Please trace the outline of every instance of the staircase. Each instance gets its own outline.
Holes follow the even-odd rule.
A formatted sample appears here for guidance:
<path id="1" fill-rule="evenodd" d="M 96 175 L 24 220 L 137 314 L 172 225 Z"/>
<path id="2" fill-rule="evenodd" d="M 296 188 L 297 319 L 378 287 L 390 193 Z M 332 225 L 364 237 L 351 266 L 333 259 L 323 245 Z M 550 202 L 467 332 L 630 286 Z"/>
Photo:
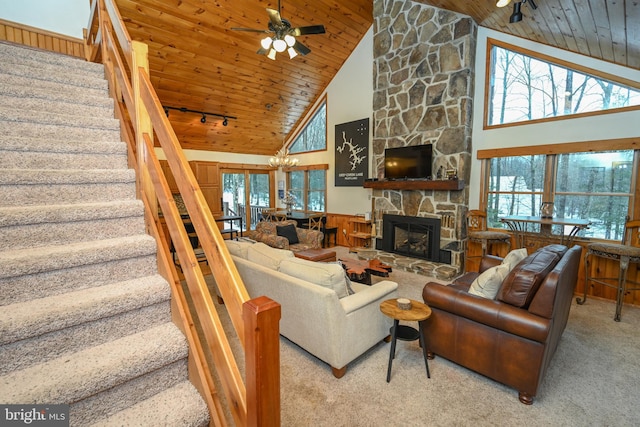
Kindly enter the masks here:
<path id="1" fill-rule="evenodd" d="M 115 120 L 102 66 L 69 57 L 0 42 L 0 403 L 33 404 L 70 403 L 70 425 L 144 425 L 195 426 L 208 425 L 209 417 L 205 403 L 187 378 L 187 340 L 172 322 L 170 310 L 170 286 L 156 271 L 156 242 L 145 233 L 142 203 L 135 198 L 135 171 L 127 169 L 126 146 L 120 141 L 119 122 Z"/>

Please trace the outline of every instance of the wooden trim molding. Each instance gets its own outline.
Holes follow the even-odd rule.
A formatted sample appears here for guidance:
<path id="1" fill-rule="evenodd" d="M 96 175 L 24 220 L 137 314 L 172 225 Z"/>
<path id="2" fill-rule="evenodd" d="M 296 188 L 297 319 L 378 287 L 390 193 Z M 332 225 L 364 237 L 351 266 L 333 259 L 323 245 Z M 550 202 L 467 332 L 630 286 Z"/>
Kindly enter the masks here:
<path id="1" fill-rule="evenodd" d="M 54 52 L 85 59 L 85 44 L 83 39 L 75 38 L 22 24 L 0 19 L 0 40 L 28 46 Z"/>
<path id="2" fill-rule="evenodd" d="M 635 150 L 640 149 L 640 136 L 633 138 L 625 138 L 606 140 L 598 140 L 579 142 L 556 144 L 546 144 L 542 145 L 478 150 L 477 155 L 478 160 L 502 157 L 507 157 L 531 155 L 542 155 L 561 154 L 585 152 L 594 152 L 624 150 Z"/>

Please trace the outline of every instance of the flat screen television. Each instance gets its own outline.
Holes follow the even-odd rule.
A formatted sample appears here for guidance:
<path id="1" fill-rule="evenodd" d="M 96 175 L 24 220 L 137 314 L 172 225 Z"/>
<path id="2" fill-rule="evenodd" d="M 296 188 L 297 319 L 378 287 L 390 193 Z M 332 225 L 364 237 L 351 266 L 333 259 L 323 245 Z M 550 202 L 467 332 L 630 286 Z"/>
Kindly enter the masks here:
<path id="1" fill-rule="evenodd" d="M 430 179 L 432 174 L 432 144 L 426 144 L 428 145 L 411 146 L 385 149 L 384 171 L 385 171 L 385 179 Z"/>

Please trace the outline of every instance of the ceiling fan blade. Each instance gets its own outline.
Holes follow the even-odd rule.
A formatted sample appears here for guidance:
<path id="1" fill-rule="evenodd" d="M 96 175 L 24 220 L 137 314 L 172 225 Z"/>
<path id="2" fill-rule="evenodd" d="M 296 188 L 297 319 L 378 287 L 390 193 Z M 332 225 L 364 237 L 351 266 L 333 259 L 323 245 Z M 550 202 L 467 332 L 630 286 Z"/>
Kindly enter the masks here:
<path id="1" fill-rule="evenodd" d="M 239 31 L 253 32 L 264 33 L 269 33 L 272 31 L 266 30 L 261 30 L 257 29 L 245 28 L 234 27 L 230 30 Z"/>
<path id="2" fill-rule="evenodd" d="M 300 54 L 304 56 L 311 52 L 311 50 L 307 47 L 298 41 L 296 40 L 295 44 L 293 46 L 294 49 Z"/>
<path id="3" fill-rule="evenodd" d="M 280 14 L 280 12 L 276 10 L 268 8 L 266 8 L 268 14 L 272 25 L 274 28 L 278 28 L 282 26 L 283 25 L 282 20 Z"/>
<path id="4" fill-rule="evenodd" d="M 296 36 L 315 34 L 324 34 L 326 31 L 324 25 L 311 25 L 313 26 L 308 26 L 293 28 L 289 31 L 289 34 Z"/>

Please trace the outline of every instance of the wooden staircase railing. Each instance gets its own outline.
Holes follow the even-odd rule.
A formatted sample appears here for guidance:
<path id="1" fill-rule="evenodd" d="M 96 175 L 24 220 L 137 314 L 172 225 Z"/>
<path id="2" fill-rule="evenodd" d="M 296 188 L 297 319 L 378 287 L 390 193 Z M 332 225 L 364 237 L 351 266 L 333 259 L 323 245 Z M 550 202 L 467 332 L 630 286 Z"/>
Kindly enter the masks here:
<path id="1" fill-rule="evenodd" d="M 214 372 L 225 395 L 235 425 L 267 426 L 280 425 L 279 304 L 265 297 L 250 299 L 183 151 L 149 79 L 147 45 L 130 39 L 114 0 L 92 0 L 90 20 L 86 34 L 87 60 L 104 63 L 110 93 L 115 102 L 116 117 L 121 121 L 121 136 L 129 146 L 129 164 L 137 170 L 137 192 L 143 201 L 148 232 L 155 237 L 158 244 L 158 269 L 171 285 L 173 318 L 186 335 L 190 348 L 190 377 L 208 404 L 212 425 L 227 425 L 214 377 Z M 163 150 L 212 271 L 217 287 L 223 298 L 234 328 L 244 348 L 245 378 L 244 382 L 201 270 L 154 150 L 154 133 Z M 185 278 L 186 288 L 182 286 L 169 251 L 169 241 L 173 242 Z M 159 220 L 159 204 L 170 235 L 165 236 Z M 213 361 L 213 366 L 206 360 L 209 352 Z"/>

